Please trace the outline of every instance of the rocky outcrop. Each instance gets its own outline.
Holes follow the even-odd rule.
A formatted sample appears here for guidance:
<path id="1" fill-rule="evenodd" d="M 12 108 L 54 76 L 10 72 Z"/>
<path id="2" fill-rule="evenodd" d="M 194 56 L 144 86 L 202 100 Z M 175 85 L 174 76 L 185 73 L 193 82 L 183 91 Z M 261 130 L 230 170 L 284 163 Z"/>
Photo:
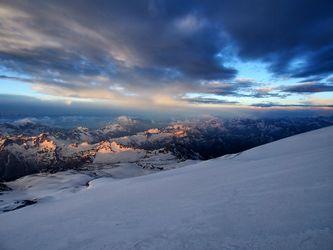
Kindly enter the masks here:
<path id="1" fill-rule="evenodd" d="M 9 191 L 12 189 L 10 188 L 6 185 L 2 183 L 0 183 L 0 192 L 5 191 Z"/>

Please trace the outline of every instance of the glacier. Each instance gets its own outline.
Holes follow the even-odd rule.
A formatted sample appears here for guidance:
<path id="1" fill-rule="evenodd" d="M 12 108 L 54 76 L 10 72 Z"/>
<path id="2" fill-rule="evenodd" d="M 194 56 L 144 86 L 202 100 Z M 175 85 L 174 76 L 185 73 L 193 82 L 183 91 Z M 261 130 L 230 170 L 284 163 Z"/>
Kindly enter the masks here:
<path id="1" fill-rule="evenodd" d="M 44 196 L 35 204 L 13 211 L 0 214 L 0 249 L 333 249 L 333 126 L 286 138 L 236 154 L 222 157 L 163 172 L 125 179 L 101 178 L 89 181 L 87 185 L 71 192 L 57 192 L 49 196 Z"/>

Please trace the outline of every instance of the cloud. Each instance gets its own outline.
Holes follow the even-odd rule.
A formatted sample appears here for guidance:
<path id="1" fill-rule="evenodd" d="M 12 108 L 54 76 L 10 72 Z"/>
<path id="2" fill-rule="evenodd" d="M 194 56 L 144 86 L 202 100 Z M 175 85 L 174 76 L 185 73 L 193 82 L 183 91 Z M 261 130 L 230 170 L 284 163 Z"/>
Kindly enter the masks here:
<path id="1" fill-rule="evenodd" d="M 332 72 L 332 56 L 333 32 L 332 28 L 333 24 L 332 13 L 333 1 L 320 0 L 315 2 L 310 0 L 280 1 L 266 1 L 256 0 L 252 1 L 237 0 L 233 1 L 216 1 L 210 5 L 209 12 L 210 16 L 215 18 L 221 21 L 226 32 L 233 40 L 241 58 L 251 60 L 262 60 L 270 65 L 269 69 L 277 75 L 286 75 L 294 77 L 326 76 Z M 297 67 L 297 62 L 300 62 L 299 67 Z"/>
<path id="2" fill-rule="evenodd" d="M 250 79 L 237 78 L 232 81 L 215 81 L 217 80 L 210 81 L 202 81 L 201 84 L 201 91 L 207 93 L 222 96 L 242 96 L 241 91 L 250 89 L 258 84 L 254 80 Z"/>
<path id="3" fill-rule="evenodd" d="M 78 80 L 84 84 L 91 84 L 84 81 L 87 76 L 92 77 L 105 76 L 112 85 L 115 81 L 128 89 L 139 90 L 146 87 L 158 89 L 160 84 L 165 86 L 171 84 L 191 85 L 202 79 L 228 79 L 234 77 L 236 73 L 235 69 L 225 67 L 214 57 L 224 43 L 219 35 L 219 30 L 213 25 L 208 25 L 196 15 L 185 9 L 179 11 L 172 8 L 165 14 L 159 13 L 159 7 L 154 7 L 156 13 L 152 14 L 152 7 L 145 1 L 129 4 L 118 1 L 109 2 L 105 1 L 87 2 L 83 5 L 77 1 L 58 1 L 54 2 L 46 1 L 37 1 L 33 3 L 26 3 L 19 1 L 4 1 L 1 5 L 2 12 L 6 15 L 1 16 L 0 60 L 3 66 L 12 71 L 28 74 L 37 80 L 60 86 L 58 82 L 51 79 L 60 79 L 65 82 L 70 82 L 74 79 Z M 177 23 L 178 29 L 172 27 Z M 185 29 L 191 32 L 184 32 Z"/>
<path id="4" fill-rule="evenodd" d="M 238 69 L 228 63 L 233 59 L 229 56 L 219 57 L 217 55 L 229 47 L 234 48 L 237 57 L 244 61 L 256 60 L 266 63 L 270 71 L 279 76 L 287 76 L 291 78 L 324 79 L 332 72 L 333 37 L 331 11 L 332 4 L 325 1 L 314 2 L 309 0 L 281 1 L 276 2 L 256 0 L 250 2 L 241 0 L 229 1 L 177 1 L 173 0 L 113 1 L 100 0 L 83 2 L 79 0 L 67 1 L 63 0 L 53 1 L 37 0 L 33 1 L 5 0 L 0 2 L 0 63 L 4 72 L 9 71 L 26 77 L 18 77 L 12 80 L 28 82 L 39 92 L 51 95 L 70 97 L 112 100 L 117 103 L 140 105 L 146 105 L 159 96 L 163 96 L 163 103 L 174 103 L 173 97 L 183 95 L 189 92 L 197 92 L 223 96 L 259 98 L 286 98 L 288 93 L 295 92 L 292 88 L 282 93 L 275 89 L 267 91 L 254 80 L 237 78 Z M 3 73 L 2 79 L 11 77 Z M 330 89 L 330 85 L 326 84 L 323 88 Z"/>
<path id="5" fill-rule="evenodd" d="M 326 81 L 330 83 L 333 83 L 333 77 L 329 77 Z"/>
<path id="6" fill-rule="evenodd" d="M 288 97 L 289 94 L 285 93 L 281 93 L 277 91 L 273 88 L 256 88 L 258 89 L 254 89 L 251 94 L 246 95 L 244 96 L 255 98 L 268 98 L 273 97 L 284 98 Z"/>
<path id="7" fill-rule="evenodd" d="M 284 90 L 285 92 L 296 93 L 309 93 L 328 92 L 332 92 L 333 90 L 333 84 L 328 83 L 312 82 L 308 82 L 310 83 L 305 83 L 297 85 L 290 86 L 285 88 Z"/>
<path id="8" fill-rule="evenodd" d="M 237 104 L 240 102 L 234 101 L 230 101 L 218 99 L 212 98 L 198 97 L 194 97 L 196 98 L 185 98 L 181 99 L 184 100 L 189 103 L 202 104 Z"/>
<path id="9" fill-rule="evenodd" d="M 297 104 L 284 104 L 273 102 L 267 102 L 265 103 L 257 103 L 251 104 L 251 106 L 256 107 L 264 108 L 277 107 L 283 107 L 290 108 L 294 107 L 307 108 L 333 108 L 333 104 L 322 104 L 306 103 L 308 102 Z"/>
<path id="10" fill-rule="evenodd" d="M 87 102 L 76 100 L 72 100 L 70 104 L 68 103 L 68 99 L 64 98 L 59 99 L 45 100 L 37 98 L 21 95 L 14 95 L 0 94 L 0 100 L 1 114 L 3 117 L 12 116 L 33 116 L 46 115 L 50 116 L 69 115 L 75 115 L 79 114 L 84 115 L 93 115 L 95 116 L 112 114 L 116 112 L 120 114 L 119 110 L 121 109 L 117 108 L 118 112 L 114 108 L 105 106 L 105 103 Z M 125 111 L 127 109 L 123 109 Z"/>
<path id="11" fill-rule="evenodd" d="M 0 75 L 0 79 L 7 80 L 12 80 L 24 82 L 30 83 L 34 82 L 30 79 L 21 77 L 11 76 L 4 75 Z"/>
<path id="12" fill-rule="evenodd" d="M 189 14 L 187 15 L 182 17 L 176 20 L 175 21 L 175 28 L 180 29 L 180 31 L 185 32 L 190 32 L 188 33 L 196 32 L 203 28 L 208 24 L 206 20 L 194 14 Z"/>
<path id="13" fill-rule="evenodd" d="M 203 82 L 202 83 L 203 88 L 201 90 L 203 93 L 216 95 L 219 96 L 247 97 L 256 98 L 268 98 L 272 97 L 285 98 L 289 96 L 289 93 L 282 93 L 278 88 L 268 87 L 263 87 L 263 85 L 268 86 L 271 84 L 267 83 L 259 83 L 252 79 L 236 78 L 235 80 L 226 82 L 215 81 L 211 81 Z"/>

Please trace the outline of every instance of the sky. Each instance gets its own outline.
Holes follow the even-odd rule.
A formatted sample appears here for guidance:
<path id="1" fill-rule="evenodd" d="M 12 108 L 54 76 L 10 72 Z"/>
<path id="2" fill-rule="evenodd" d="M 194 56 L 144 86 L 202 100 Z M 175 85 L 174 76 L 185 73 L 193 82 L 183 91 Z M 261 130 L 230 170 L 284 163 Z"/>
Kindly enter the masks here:
<path id="1" fill-rule="evenodd" d="M 287 0 L 268 1 L 264 0 L 195 1 L 151 0 L 85 0 L 36 0 L 32 1 L 0 0 L 0 109 L 8 103 L 27 106 L 34 103 L 35 107 L 48 106 L 63 108 L 75 105 L 84 109 L 95 106 L 100 108 L 158 110 L 167 111 L 171 109 L 190 110 L 207 109 L 230 112 L 242 110 L 306 110 L 333 110 L 333 1 Z"/>

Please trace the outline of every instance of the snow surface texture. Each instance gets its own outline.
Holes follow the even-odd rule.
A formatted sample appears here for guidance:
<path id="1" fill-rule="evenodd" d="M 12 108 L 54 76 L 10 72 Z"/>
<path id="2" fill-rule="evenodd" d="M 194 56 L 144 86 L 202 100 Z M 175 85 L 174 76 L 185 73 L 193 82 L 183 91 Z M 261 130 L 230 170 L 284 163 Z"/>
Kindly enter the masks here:
<path id="1" fill-rule="evenodd" d="M 12 190 L 0 193 L 0 213 L 7 212 L 40 202 L 51 199 L 60 199 L 67 195 L 87 187 L 92 180 L 103 177 L 111 177 L 115 179 L 129 178 L 159 172 L 162 170 L 168 170 L 182 167 L 193 164 L 200 161 L 189 160 L 178 162 L 174 159 L 176 158 L 169 153 L 167 154 L 158 154 L 154 155 L 154 150 L 153 155 L 145 158 L 139 162 L 133 163 L 101 164 L 92 164 L 85 169 L 61 171 L 53 174 L 47 173 L 41 173 L 25 176 L 11 182 L 7 182 L 4 184 Z"/>
<path id="2" fill-rule="evenodd" d="M 88 187 L 73 193 L 59 194 L 58 198 L 42 200 L 36 204 L 17 210 L 0 214 L 0 249 L 333 249 L 333 126 L 292 137 L 258 147 L 239 154 L 207 161 L 177 169 L 139 177 L 117 180 L 110 178 L 102 178 L 91 181 Z"/>

